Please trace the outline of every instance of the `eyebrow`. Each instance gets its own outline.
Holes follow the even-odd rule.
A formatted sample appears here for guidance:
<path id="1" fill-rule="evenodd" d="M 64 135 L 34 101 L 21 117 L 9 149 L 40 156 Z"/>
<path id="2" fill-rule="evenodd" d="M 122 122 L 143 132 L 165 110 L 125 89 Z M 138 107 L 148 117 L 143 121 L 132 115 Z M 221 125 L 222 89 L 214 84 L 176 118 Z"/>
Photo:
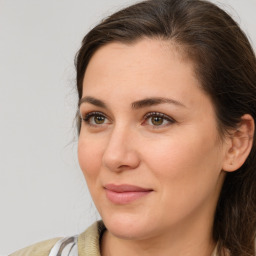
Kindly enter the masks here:
<path id="1" fill-rule="evenodd" d="M 160 97 L 155 97 L 151 98 L 148 98 L 134 102 L 132 104 L 132 108 L 135 109 L 143 108 L 145 107 L 157 105 L 166 103 L 171 104 L 173 104 L 179 106 L 185 107 L 185 105 L 178 101 L 173 99 Z"/>
<path id="2" fill-rule="evenodd" d="M 79 100 L 78 106 L 79 108 L 82 103 L 86 103 L 86 102 L 102 108 L 107 108 L 106 102 L 105 104 L 104 102 L 100 100 L 90 96 L 85 96 L 87 97 L 84 97 Z"/>
<path id="3" fill-rule="evenodd" d="M 167 103 L 170 104 L 172 104 L 183 107 L 187 107 L 185 105 L 178 101 L 173 99 L 160 97 L 153 97 L 151 98 L 147 98 L 137 101 L 133 102 L 131 105 L 132 109 L 138 109 L 151 106 Z M 83 97 L 85 98 L 80 99 L 78 106 L 81 107 L 79 106 L 83 103 L 89 103 L 96 106 L 103 108 L 108 108 L 106 103 L 101 100 L 95 98 L 90 96 Z"/>

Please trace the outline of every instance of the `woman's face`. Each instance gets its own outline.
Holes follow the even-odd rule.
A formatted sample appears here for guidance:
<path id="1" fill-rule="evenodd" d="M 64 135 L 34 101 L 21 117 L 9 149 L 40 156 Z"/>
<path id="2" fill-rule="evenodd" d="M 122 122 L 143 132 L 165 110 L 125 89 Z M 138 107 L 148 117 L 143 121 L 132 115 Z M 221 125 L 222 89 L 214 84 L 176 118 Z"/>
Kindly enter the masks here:
<path id="1" fill-rule="evenodd" d="M 214 110 L 211 100 L 200 88 L 200 84 L 193 73 L 193 63 L 182 57 L 175 47 L 166 41 L 143 39 L 133 44 L 111 43 L 99 49 L 94 55 L 90 61 L 85 74 L 83 85 L 83 97 L 81 101 L 80 111 L 83 119 L 79 139 L 78 152 L 79 162 L 95 204 L 108 230 L 115 236 L 130 239 L 140 239 L 161 235 L 195 226 L 204 228 L 211 226 L 218 197 L 223 181 L 224 175 L 222 171 L 227 145 L 219 140 Z"/>

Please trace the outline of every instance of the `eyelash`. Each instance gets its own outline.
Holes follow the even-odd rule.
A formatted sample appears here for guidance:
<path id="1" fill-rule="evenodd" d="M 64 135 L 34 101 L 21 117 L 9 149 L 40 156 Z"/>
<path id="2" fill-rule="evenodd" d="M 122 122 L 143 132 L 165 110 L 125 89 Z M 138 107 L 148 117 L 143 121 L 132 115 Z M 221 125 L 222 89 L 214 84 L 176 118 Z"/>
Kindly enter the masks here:
<path id="1" fill-rule="evenodd" d="M 163 123 L 165 121 L 169 122 L 167 124 L 163 125 L 162 124 L 158 125 L 150 125 L 155 129 L 161 128 L 167 126 L 168 126 L 176 122 L 174 119 L 169 116 L 159 112 L 149 112 L 151 113 L 147 113 L 144 117 L 144 119 L 143 123 L 148 121 L 149 120 L 151 119 L 149 118 L 155 117 L 159 117 L 163 119 Z"/>
<path id="2" fill-rule="evenodd" d="M 142 125 L 147 125 L 145 124 L 150 118 L 154 117 L 158 117 L 162 118 L 163 122 L 165 121 L 169 122 L 168 123 L 164 125 L 160 124 L 161 125 L 155 125 L 151 124 L 150 126 L 151 126 L 155 129 L 167 126 L 172 124 L 176 122 L 173 118 L 169 117 L 169 116 L 159 112 L 150 112 L 145 115 L 144 114 Z M 91 126 L 95 127 L 99 127 L 105 124 L 92 124 L 89 120 L 93 117 L 99 116 L 97 117 L 103 117 L 104 119 L 108 119 L 108 117 L 104 114 L 101 112 L 90 112 L 84 116 L 82 119 L 85 123 Z"/>
<path id="3" fill-rule="evenodd" d="M 87 124 L 91 126 L 97 127 L 98 126 L 103 125 L 101 124 L 94 124 L 90 123 L 90 119 L 93 117 L 97 117 L 96 116 L 105 118 L 107 119 L 108 117 L 102 113 L 100 112 L 89 112 L 89 113 L 85 115 L 86 116 L 81 119 Z"/>

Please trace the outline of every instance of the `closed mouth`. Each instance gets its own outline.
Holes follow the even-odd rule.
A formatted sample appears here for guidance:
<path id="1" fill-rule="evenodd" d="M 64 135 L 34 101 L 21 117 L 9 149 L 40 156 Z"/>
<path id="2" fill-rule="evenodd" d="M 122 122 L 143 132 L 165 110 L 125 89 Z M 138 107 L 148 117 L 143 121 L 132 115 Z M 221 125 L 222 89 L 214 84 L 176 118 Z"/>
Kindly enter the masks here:
<path id="1" fill-rule="evenodd" d="M 108 184 L 109 185 L 104 186 L 104 188 L 106 192 L 106 196 L 111 202 L 115 204 L 122 205 L 128 204 L 151 193 L 153 189 L 144 188 L 132 185 L 124 184 L 120 185 Z"/>

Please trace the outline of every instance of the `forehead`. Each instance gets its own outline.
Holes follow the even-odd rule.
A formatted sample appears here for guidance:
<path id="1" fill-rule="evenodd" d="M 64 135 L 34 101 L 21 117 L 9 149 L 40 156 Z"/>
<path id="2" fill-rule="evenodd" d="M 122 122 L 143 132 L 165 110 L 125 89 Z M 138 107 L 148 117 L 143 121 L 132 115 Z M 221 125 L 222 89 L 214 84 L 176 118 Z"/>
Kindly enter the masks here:
<path id="1" fill-rule="evenodd" d="M 199 84 L 194 72 L 194 64 L 182 54 L 180 48 L 170 41 L 145 38 L 130 44 L 126 44 L 118 42 L 112 42 L 98 49 L 94 54 L 87 67 L 84 78 L 84 89 L 88 89 L 93 80 L 94 88 L 97 83 L 100 83 L 102 87 L 110 82 L 114 85 L 119 84 L 120 89 L 123 84 L 127 86 L 132 86 L 132 84 L 137 84 L 137 89 L 139 90 L 143 83 L 155 82 L 156 87 L 161 82 L 165 81 L 168 76 L 173 78 L 171 80 L 178 80 L 179 77 L 187 77 L 191 81 L 188 83 L 195 83 Z"/>
<path id="2" fill-rule="evenodd" d="M 195 75 L 193 62 L 183 56 L 177 46 L 168 41 L 146 38 L 131 44 L 126 44 L 118 42 L 112 42 L 98 49 L 90 60 L 84 77 L 83 86 L 83 96 L 89 96 L 106 97 L 110 98 L 115 96 L 126 99 L 130 97 L 132 102 L 147 97 L 160 97 L 167 96 L 181 102 L 186 101 L 188 105 L 197 100 L 197 94 L 205 94 L 202 90 L 199 82 Z"/>
<path id="3" fill-rule="evenodd" d="M 193 66 L 193 62 L 188 58 L 185 50 L 186 48 L 179 45 L 172 40 L 166 40 L 158 38 L 149 38 L 145 37 L 130 43 L 126 43 L 115 41 L 102 46 L 96 50 L 89 62 L 87 68 L 92 65 L 92 63 L 100 64 L 104 65 L 106 60 L 110 61 L 114 64 L 116 60 L 120 59 L 124 57 L 128 60 L 122 64 L 126 64 L 129 60 L 135 63 L 148 61 L 152 61 L 151 64 L 154 65 L 158 65 L 159 61 L 168 61 L 168 59 L 175 59 L 183 62 L 189 64 L 187 65 Z M 160 58 L 164 56 L 167 58 Z M 147 65 L 150 63 L 146 63 Z"/>

